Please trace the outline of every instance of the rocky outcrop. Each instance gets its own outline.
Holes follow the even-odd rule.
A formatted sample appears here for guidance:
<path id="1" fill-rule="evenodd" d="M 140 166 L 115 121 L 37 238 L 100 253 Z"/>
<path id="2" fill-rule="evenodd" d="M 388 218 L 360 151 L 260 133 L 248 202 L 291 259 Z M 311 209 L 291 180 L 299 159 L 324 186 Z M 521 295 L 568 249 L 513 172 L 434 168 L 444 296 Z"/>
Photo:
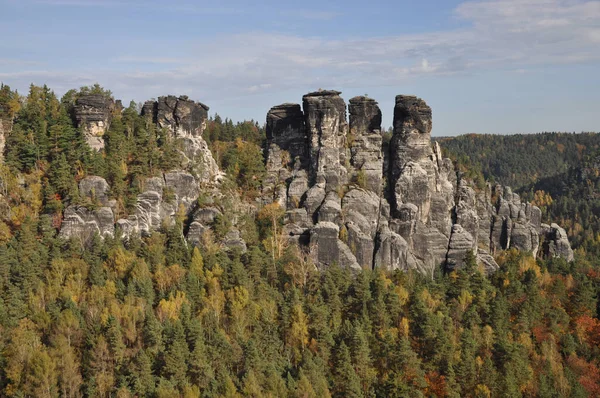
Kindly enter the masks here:
<path id="1" fill-rule="evenodd" d="M 86 206 L 71 206 L 65 210 L 63 225 L 60 233 L 63 238 L 81 237 L 84 242 L 96 233 L 113 236 L 116 226 L 125 237 L 136 235 L 147 235 L 165 225 L 171 225 L 178 215 L 190 220 L 186 229 L 191 243 L 199 243 L 203 233 L 209 228 L 213 220 L 209 221 L 205 211 L 196 209 L 197 200 L 201 193 L 209 196 L 215 193 L 223 174 L 219 169 L 202 135 L 206 127 L 209 107 L 201 103 L 192 101 L 187 97 L 164 96 L 156 101 L 148 101 L 143 105 L 141 113 L 149 124 L 154 124 L 159 128 L 167 129 L 177 141 L 184 161 L 179 169 L 163 173 L 159 176 L 145 179 L 140 184 L 141 193 L 138 195 L 135 210 L 126 218 L 119 219 L 115 223 L 116 202 L 110 198 L 110 187 L 103 178 L 96 176 L 88 176 L 79 182 L 79 193 Z M 85 95 L 78 99 L 74 110 L 76 121 L 84 130 L 91 146 L 101 149 L 104 141 L 102 135 L 109 126 L 113 110 L 118 108 L 119 104 L 102 95 Z M 240 240 L 228 235 L 229 246 L 242 247 Z"/>
<path id="2" fill-rule="evenodd" d="M 4 118 L 0 117 L 0 159 L 3 159 L 4 155 L 4 151 L 5 147 L 6 137 L 10 134 L 12 130 L 13 122 L 11 118 Z"/>
<path id="3" fill-rule="evenodd" d="M 306 167 L 308 159 L 307 153 L 308 149 L 308 143 L 304 125 L 304 119 L 302 111 L 298 104 L 283 104 L 274 107 L 267 113 L 266 128 L 267 143 L 264 157 L 269 160 L 266 165 L 267 173 L 263 185 L 263 197 L 266 203 L 277 202 L 283 207 L 287 206 L 286 196 L 290 197 L 290 207 L 296 207 L 302 196 L 308 188 L 308 184 L 306 172 L 300 173 L 293 173 Z M 286 187 L 290 179 L 294 181 L 290 188 L 290 193 L 286 192 Z"/>
<path id="4" fill-rule="evenodd" d="M 371 191 L 380 193 L 382 188 L 382 180 L 383 160 L 381 126 L 382 115 L 376 101 L 370 98 L 362 96 L 350 99 L 349 104 L 349 118 L 350 132 L 348 135 L 348 145 L 350 149 L 350 162 L 352 166 L 352 176 L 351 180 Z"/>
<path id="5" fill-rule="evenodd" d="M 174 222 L 179 211 L 186 215 L 190 213 L 200 193 L 200 187 L 195 177 L 188 172 L 178 170 L 166 173 L 159 177 L 147 178 L 144 184 L 145 191 L 138 196 L 135 212 L 126 219 L 117 220 L 117 224 L 126 235 L 136 234 L 147 235 L 159 228 L 164 224 L 168 226 Z"/>
<path id="6" fill-rule="evenodd" d="M 223 174 L 219 169 L 202 135 L 207 125 L 209 107 L 201 103 L 191 100 L 186 96 L 175 97 L 171 95 L 159 97 L 157 101 L 147 101 L 142 108 L 142 114 L 149 122 L 154 123 L 159 127 L 169 130 L 179 142 L 180 152 L 183 159 L 181 167 L 192 171 L 198 178 L 201 183 L 210 184 L 222 180 Z"/>
<path id="7" fill-rule="evenodd" d="M 381 131 L 381 112 L 375 100 L 365 97 L 354 97 L 349 102 L 349 123 L 346 122 L 346 106 L 338 91 L 322 90 L 304 95 L 302 109 L 296 104 L 282 104 L 271 109 L 267 116 L 267 146 L 265 151 L 268 176 L 263 187 L 263 203 L 277 202 L 286 209 L 284 232 L 292 242 L 305 246 L 317 266 L 321 268 L 336 264 L 354 269 L 379 267 L 404 270 L 415 269 L 430 277 L 440 265 L 450 270 L 463 266 L 467 252 L 471 252 L 488 273 L 498 268 L 493 256 L 500 250 L 511 248 L 529 252 L 534 256 L 552 255 L 572 259 L 572 252 L 562 229 L 540 225 L 541 213 L 538 208 L 520 200 L 509 188 L 497 186 L 479 189 L 455 171 L 451 161 L 442 157 L 440 146 L 431 142 L 432 111 L 424 101 L 414 96 L 396 96 L 393 135 L 389 145 L 383 145 Z"/>
<path id="8" fill-rule="evenodd" d="M 71 205 L 66 208 L 63 215 L 63 220 L 59 236 L 66 239 L 75 238 L 82 242 L 86 242 L 96 234 L 103 236 L 114 236 L 114 209 L 116 205 L 116 201 L 110 198 L 109 192 L 110 188 L 105 179 L 97 176 L 88 176 L 80 181 L 78 186 L 80 199 L 83 204 Z"/>
<path id="9" fill-rule="evenodd" d="M 65 209 L 59 237 L 67 239 L 74 238 L 86 243 L 97 234 L 101 236 L 114 236 L 114 213 L 110 207 L 101 207 L 95 210 L 82 206 L 72 205 Z"/>
<path id="10" fill-rule="evenodd" d="M 546 223 L 541 225 L 541 233 L 544 238 L 543 245 L 543 250 L 546 256 L 555 257 L 560 257 L 572 262 L 574 258 L 574 254 L 567 237 L 566 231 L 555 223 L 552 223 L 549 227 Z"/>
<path id="11" fill-rule="evenodd" d="M 77 127 L 81 129 L 85 139 L 91 149 L 98 151 L 104 148 L 104 134 L 109 128 L 112 118 L 112 113 L 117 107 L 115 101 L 111 98 L 105 95 L 99 94 L 89 94 L 80 96 L 76 101 L 74 108 L 74 116 Z"/>
<path id="12" fill-rule="evenodd" d="M 306 129 L 309 143 L 308 170 L 309 183 L 324 183 L 326 192 L 333 191 L 346 184 L 348 171 L 346 167 L 349 156 L 346 140 L 348 125 L 346 121 L 346 108 L 344 100 L 339 96 L 340 92 L 324 90 L 303 95 L 303 105 Z"/>

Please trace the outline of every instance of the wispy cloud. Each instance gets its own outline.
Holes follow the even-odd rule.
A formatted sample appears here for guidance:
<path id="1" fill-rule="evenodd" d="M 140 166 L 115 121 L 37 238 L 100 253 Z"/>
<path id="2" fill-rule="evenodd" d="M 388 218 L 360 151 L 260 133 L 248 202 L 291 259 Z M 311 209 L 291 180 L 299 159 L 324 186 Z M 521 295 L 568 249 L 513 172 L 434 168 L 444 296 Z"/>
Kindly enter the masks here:
<path id="1" fill-rule="evenodd" d="M 524 72 L 536 65 L 552 65 L 600 61 L 600 2 L 577 0 L 479 0 L 464 2 L 455 9 L 455 17 L 467 23 L 460 29 L 384 37 L 336 40 L 259 32 L 224 36 L 190 45 L 173 55 L 168 43 L 156 43 L 118 55 L 102 70 L 90 70 L 83 74 L 59 73 L 47 76 L 48 80 L 61 79 L 63 84 L 73 82 L 75 76 L 97 76 L 119 86 L 129 93 L 154 94 L 158 91 L 193 90 L 203 92 L 215 98 L 261 92 L 271 92 L 298 87 L 333 87 L 394 85 L 419 76 L 463 74 L 493 68 Z M 324 19 L 335 18 L 338 14 L 323 12 L 305 12 L 304 18 Z M 96 4 L 98 0 L 43 0 L 54 4 L 65 3 Z M 41 79 L 43 72 L 19 72 L 19 79 Z M 3 73 L 0 78 L 17 77 Z"/>

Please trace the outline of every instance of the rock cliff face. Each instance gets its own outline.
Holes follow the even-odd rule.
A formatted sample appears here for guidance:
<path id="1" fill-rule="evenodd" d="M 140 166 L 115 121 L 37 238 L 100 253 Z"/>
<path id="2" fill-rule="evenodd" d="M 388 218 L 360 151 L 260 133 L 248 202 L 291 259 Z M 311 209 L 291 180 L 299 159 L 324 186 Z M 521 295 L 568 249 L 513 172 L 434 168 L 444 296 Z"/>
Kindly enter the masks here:
<path id="1" fill-rule="evenodd" d="M 158 127 L 168 129 L 180 142 L 181 152 L 184 159 L 182 166 L 194 172 L 203 183 L 210 183 L 223 177 L 202 135 L 206 127 L 209 107 L 199 102 L 192 101 L 186 96 L 164 96 L 158 98 L 158 101 L 147 101 L 142 108 L 142 115 L 146 117 L 148 121 L 155 123 Z"/>
<path id="2" fill-rule="evenodd" d="M 112 99 L 106 96 L 98 94 L 90 94 L 79 97 L 76 102 L 74 109 L 75 120 L 78 127 L 82 129 L 86 141 L 92 149 L 98 151 L 104 148 L 104 142 L 103 135 L 109 128 L 112 118 L 112 114 L 118 105 Z"/>
<path id="3" fill-rule="evenodd" d="M 286 209 L 284 232 L 290 240 L 305 247 L 320 269 L 334 263 L 355 269 L 381 267 L 388 269 L 414 269 L 431 276 L 439 265 L 451 269 L 462 266 L 466 253 L 470 250 L 489 273 L 498 268 L 493 256 L 497 251 L 512 248 L 531 252 L 533 256 L 560 256 L 572 261 L 573 253 L 561 227 L 541 224 L 541 211 L 536 207 L 522 201 L 509 188 L 499 186 L 477 189 L 455 171 L 451 161 L 442 157 L 439 145 L 431 143 L 432 111 L 424 101 L 414 96 L 397 95 L 394 110 L 394 132 L 389 145 L 383 145 L 381 131 L 381 112 L 376 101 L 366 97 L 354 97 L 349 102 L 349 124 L 346 120 L 346 106 L 338 91 L 318 91 L 304 96 L 302 106 L 288 103 L 273 107 L 267 114 L 267 130 L 266 161 L 268 176 L 264 183 L 263 203 L 277 202 Z"/>
<path id="4" fill-rule="evenodd" d="M 396 96 L 394 112 L 393 137 L 384 144 L 381 132 L 382 114 L 376 101 L 367 97 L 352 97 L 347 108 L 338 91 L 319 91 L 304 95 L 301 105 L 288 103 L 273 107 L 267 114 L 265 157 L 267 174 L 263 184 L 262 204 L 277 202 L 285 211 L 284 233 L 290 241 L 304 248 L 319 268 L 336 264 L 354 269 L 380 267 L 391 270 L 416 270 L 431 277 L 439 266 L 451 270 L 463 266 L 466 253 L 472 251 L 488 273 L 498 268 L 493 256 L 499 251 L 511 248 L 529 252 L 534 256 L 559 256 L 571 261 L 574 256 L 564 230 L 555 224 L 542 224 L 540 209 L 522 201 L 510 188 L 497 185 L 478 188 L 454 169 L 453 162 L 443 157 L 439 145 L 431 143 L 432 111 L 424 101 L 414 96 Z M 118 229 L 126 236 L 147 235 L 165 224 L 170 225 L 180 214 L 186 217 L 185 235 L 190 244 L 197 244 L 222 214 L 222 208 L 210 204 L 198 208 L 198 196 L 219 196 L 218 183 L 222 176 L 202 136 L 206 125 L 208 107 L 185 97 L 166 96 L 145 103 L 141 111 L 148 122 L 167 130 L 178 140 L 184 160 L 180 168 L 143 181 L 135 210 L 128 217 L 116 220 L 117 204 L 110 196 L 110 188 L 105 180 L 94 175 L 80 180 L 79 189 L 83 202 L 66 208 L 60 236 L 68 238 L 75 237 L 85 241 L 97 233 L 103 236 L 114 236 Z M 99 132 L 107 127 L 115 104 L 101 97 L 87 96 L 79 99 L 76 108 L 77 121 L 89 131 Z M 246 245 L 237 229 L 233 228 L 223 237 L 221 244 L 225 250 L 246 250 Z M 102 136 L 94 133 L 88 142 L 103 141 Z"/>

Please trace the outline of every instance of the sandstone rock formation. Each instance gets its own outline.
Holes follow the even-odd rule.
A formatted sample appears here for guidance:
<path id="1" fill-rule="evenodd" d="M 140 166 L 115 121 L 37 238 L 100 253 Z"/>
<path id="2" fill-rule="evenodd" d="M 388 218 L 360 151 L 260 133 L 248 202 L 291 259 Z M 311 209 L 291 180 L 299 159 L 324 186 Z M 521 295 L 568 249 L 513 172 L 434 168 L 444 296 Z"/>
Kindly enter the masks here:
<path id="1" fill-rule="evenodd" d="M 146 101 L 142 108 L 142 115 L 146 117 L 149 122 L 155 123 L 158 127 L 168 129 L 180 142 L 180 146 L 184 161 L 181 168 L 187 168 L 194 172 L 202 183 L 211 183 L 221 179 L 223 175 L 219 169 L 202 135 L 206 127 L 209 107 L 199 102 L 192 101 L 186 96 L 176 97 L 171 95 L 159 97 L 157 101 Z"/>
<path id="2" fill-rule="evenodd" d="M 462 266 L 467 252 L 471 250 L 487 272 L 492 272 L 498 267 L 492 256 L 498 251 L 510 248 L 531 252 L 533 256 L 559 256 L 572 260 L 572 252 L 564 231 L 554 224 L 550 226 L 541 224 L 541 211 L 536 207 L 522 201 L 509 188 L 498 186 L 480 189 L 457 173 L 451 161 L 442 157 L 440 145 L 431 143 L 432 111 L 424 101 L 414 96 L 397 95 L 394 111 L 394 132 L 389 145 L 383 145 L 381 131 L 381 112 L 375 100 L 367 97 L 354 97 L 349 102 L 349 124 L 346 120 L 346 106 L 338 91 L 323 90 L 304 95 L 302 106 L 288 103 L 273 107 L 267 114 L 266 177 L 263 189 L 263 203 L 278 202 L 286 211 L 284 231 L 291 242 L 302 245 L 321 269 L 335 263 L 355 269 L 379 267 L 404 270 L 413 269 L 431 277 L 437 267 L 443 266 L 450 270 Z"/>
<path id="3" fill-rule="evenodd" d="M 103 135 L 109 128 L 112 117 L 112 112 L 116 109 L 117 105 L 113 99 L 101 94 L 90 94 L 80 96 L 77 100 L 74 109 L 75 122 L 82 131 L 86 141 L 92 149 L 98 151 L 104 148 L 104 142 Z"/>
<path id="4" fill-rule="evenodd" d="M 185 160 L 182 169 L 162 173 L 159 177 L 148 178 L 141 182 L 142 193 L 138 195 L 135 210 L 127 218 L 115 220 L 116 202 L 110 198 L 110 188 L 106 180 L 97 176 L 89 176 L 81 180 L 79 184 L 80 197 L 85 201 L 86 206 L 72 205 L 65 210 L 60 235 L 65 238 L 77 237 L 85 242 L 96 233 L 113 236 L 116 224 L 125 237 L 135 235 L 147 235 L 164 225 L 171 225 L 179 213 L 189 216 L 193 216 L 188 231 L 191 243 L 199 243 L 202 233 L 211 225 L 206 216 L 198 216 L 203 212 L 196 209 L 196 202 L 201 192 L 214 192 L 223 174 L 219 169 L 202 135 L 206 126 L 208 106 L 184 97 L 165 96 L 156 101 L 147 101 L 142 108 L 142 115 L 146 117 L 149 123 L 155 123 L 158 128 L 166 128 L 178 141 Z M 76 120 L 84 129 L 88 143 L 96 149 L 101 149 L 103 144 L 102 134 L 109 125 L 111 112 L 116 105 L 108 98 L 98 95 L 87 95 L 79 98 L 75 108 Z M 233 236 L 228 236 L 230 244 L 240 247 L 243 241 Z"/>

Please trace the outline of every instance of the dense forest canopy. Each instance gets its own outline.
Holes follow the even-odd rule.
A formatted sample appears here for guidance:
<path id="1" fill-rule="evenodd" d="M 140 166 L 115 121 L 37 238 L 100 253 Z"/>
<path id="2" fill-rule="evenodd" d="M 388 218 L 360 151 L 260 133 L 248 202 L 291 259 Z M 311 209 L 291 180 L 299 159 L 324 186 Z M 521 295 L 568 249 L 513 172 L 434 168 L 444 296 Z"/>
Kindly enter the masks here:
<path id="1" fill-rule="evenodd" d="M 539 134 L 537 144 L 515 145 L 530 138 L 463 138 L 471 144 L 461 148 L 450 140 L 441 143 L 457 153 L 458 165 L 467 163 L 459 156 L 470 156 L 475 180 L 480 168 L 486 177 L 511 183 L 535 195 L 547 215 L 582 221 L 593 236 L 582 241 L 574 262 L 536 260 L 527 253 L 506 251 L 497 259 L 501 269 L 487 279 L 470 253 L 463 268 L 449 273 L 438 272 L 432 280 L 413 272 L 352 271 L 334 266 L 317 273 L 295 246 L 279 246 L 273 238 L 283 219 L 277 207 L 266 207 L 242 225 L 248 251 L 223 251 L 211 235 L 197 247 L 188 246 L 182 236 L 182 222 L 166 226 L 146 237 L 128 239 L 95 237 L 86 245 L 57 237 L 64 207 L 73 203 L 96 206 L 78 195 L 77 182 L 89 174 L 107 179 L 119 214 L 126 215 L 133 210 L 141 179 L 172 169 L 178 161 L 178 140 L 142 118 L 134 102 L 117 114 L 105 135 L 106 148 L 100 152 L 90 151 L 70 116 L 76 96 L 86 93 L 112 96 L 99 86 L 70 91 L 60 100 L 49 88 L 32 86 L 24 97 L 3 86 L 0 91 L 0 117 L 11 120 L 12 132 L 6 137 L 5 160 L 0 169 L 0 396 L 15 397 L 264 397 L 535 397 L 592 397 L 600 395 L 600 321 L 597 316 L 600 281 L 597 214 L 598 168 L 593 157 L 576 171 L 579 164 L 596 145 L 596 135 Z M 220 167 L 228 173 L 221 189 L 250 203 L 256 198 L 264 172 L 262 145 L 265 134 L 262 125 L 253 121 L 238 123 L 213 115 L 203 135 Z M 494 167 L 510 156 L 523 163 L 512 172 Z M 230 221 L 226 213 L 216 221 L 215 235 L 224 234 Z M 569 215 L 570 201 L 587 200 L 589 207 Z M 570 176 L 560 188 L 544 178 L 559 178 L 561 172 Z"/>

